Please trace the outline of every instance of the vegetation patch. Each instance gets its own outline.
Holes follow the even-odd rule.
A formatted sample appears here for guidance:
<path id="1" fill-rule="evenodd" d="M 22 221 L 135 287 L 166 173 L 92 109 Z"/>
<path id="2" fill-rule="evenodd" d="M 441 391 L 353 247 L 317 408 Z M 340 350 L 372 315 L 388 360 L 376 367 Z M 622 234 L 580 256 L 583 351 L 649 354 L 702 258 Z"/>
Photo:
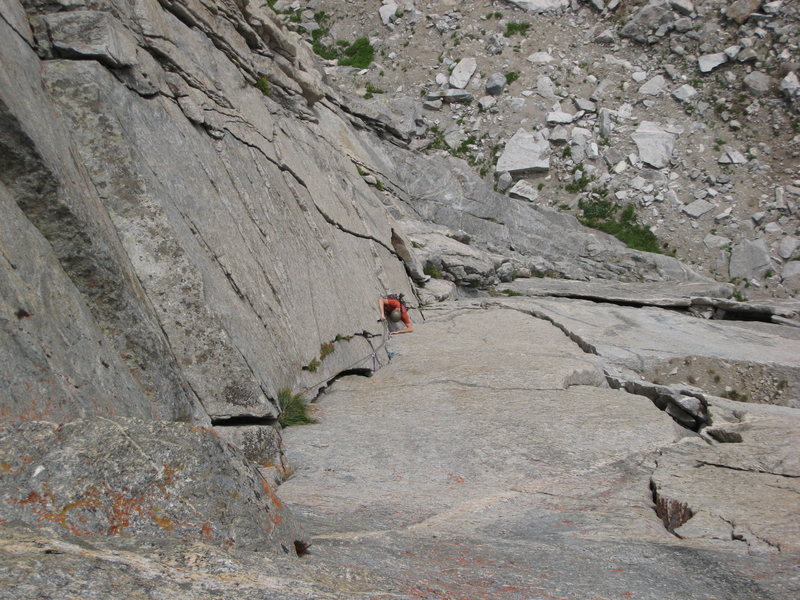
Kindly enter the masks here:
<path id="1" fill-rule="evenodd" d="M 748 302 L 748 298 L 738 289 L 733 292 L 732 296 L 736 301 L 741 302 Z"/>
<path id="2" fill-rule="evenodd" d="M 519 73 L 514 71 L 510 71 L 512 72 L 505 73 L 505 77 L 507 84 L 510 84 L 519 79 Z"/>
<path id="3" fill-rule="evenodd" d="M 293 394 L 289 388 L 282 388 L 278 393 L 278 405 L 281 412 L 278 418 L 280 425 L 285 428 L 290 426 L 317 423 L 316 419 L 313 418 L 309 412 L 308 406 L 301 394 Z"/>
<path id="4" fill-rule="evenodd" d="M 729 399 L 736 401 L 743 402 L 748 402 L 749 400 L 748 396 L 744 394 L 741 394 L 735 390 L 731 390 L 723 393 L 722 396 Z"/>
<path id="5" fill-rule="evenodd" d="M 526 22 L 509 22 L 506 26 L 506 30 L 504 33 L 504 37 L 511 37 L 518 34 L 525 35 L 530 27 L 530 23 Z"/>
<path id="6" fill-rule="evenodd" d="M 579 217 L 580 223 L 612 235 L 624 243 L 630 248 L 643 251 L 657 253 L 663 253 L 660 247 L 658 238 L 649 229 L 638 222 L 634 207 L 631 203 L 625 206 L 618 218 L 616 214 L 619 208 L 616 204 L 603 198 L 601 194 L 596 194 L 593 198 L 581 200 L 579 206 L 583 214 Z"/>
<path id="7" fill-rule="evenodd" d="M 350 66 L 358 68 L 368 68 L 374 58 L 374 49 L 366 37 L 362 37 L 355 40 L 354 42 L 343 49 L 342 55 L 338 60 L 339 66 Z"/>
<path id="8" fill-rule="evenodd" d="M 345 40 L 338 40 L 332 47 L 322 42 L 330 33 L 330 17 L 323 11 L 319 11 L 314 14 L 314 19 L 319 27 L 311 33 L 311 43 L 313 51 L 319 56 L 327 60 L 337 60 L 340 66 L 351 66 L 357 68 L 368 68 L 374 59 L 374 49 L 366 37 L 359 38 L 351 43 Z M 290 22 L 293 22 L 293 17 L 289 17 Z"/>
<path id="9" fill-rule="evenodd" d="M 256 81 L 255 86 L 263 95 L 268 96 L 270 91 L 270 85 L 268 79 L 265 77 L 259 77 Z"/>
<path id="10" fill-rule="evenodd" d="M 423 270 L 424 274 L 436 279 L 442 279 L 442 273 L 440 268 L 436 265 L 432 263 L 427 263 Z"/>
<path id="11" fill-rule="evenodd" d="M 334 352 L 334 342 L 327 342 L 320 345 L 320 360 L 323 361 L 331 354 Z"/>
<path id="12" fill-rule="evenodd" d="M 317 370 L 321 364 L 319 360 L 315 358 L 311 360 L 309 364 L 302 367 L 303 370 L 306 370 L 313 373 L 317 371 Z"/>
<path id="13" fill-rule="evenodd" d="M 375 94 L 381 94 L 385 93 L 385 90 L 374 86 L 369 81 L 366 85 L 366 93 L 364 94 L 364 98 L 367 99 L 373 98 Z"/>

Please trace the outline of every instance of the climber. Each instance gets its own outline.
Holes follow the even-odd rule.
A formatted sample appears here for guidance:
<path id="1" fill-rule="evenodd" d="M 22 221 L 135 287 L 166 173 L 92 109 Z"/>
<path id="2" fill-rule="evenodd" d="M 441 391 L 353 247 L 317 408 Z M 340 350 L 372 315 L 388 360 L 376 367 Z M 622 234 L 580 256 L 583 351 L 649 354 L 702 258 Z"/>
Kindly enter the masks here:
<path id="1" fill-rule="evenodd" d="M 398 330 L 390 331 L 390 334 L 408 333 L 413 332 L 413 326 L 409 317 L 402 294 L 397 295 L 391 294 L 386 297 L 379 299 L 379 320 L 383 320 L 388 317 L 391 321 L 396 323 L 402 320 L 406 327 Z"/>

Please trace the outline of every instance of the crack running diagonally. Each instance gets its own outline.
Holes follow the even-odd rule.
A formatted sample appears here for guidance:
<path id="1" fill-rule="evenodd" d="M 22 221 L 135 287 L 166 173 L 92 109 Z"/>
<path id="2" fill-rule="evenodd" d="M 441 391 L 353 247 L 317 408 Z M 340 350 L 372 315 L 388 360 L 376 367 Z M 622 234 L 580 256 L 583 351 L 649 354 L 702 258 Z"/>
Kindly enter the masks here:
<path id="1" fill-rule="evenodd" d="M 698 466 L 709 466 L 745 472 L 749 472 L 759 474 L 764 474 L 787 478 L 800 478 L 800 475 L 794 475 L 774 472 L 761 469 L 739 467 L 697 459 L 696 462 Z"/>

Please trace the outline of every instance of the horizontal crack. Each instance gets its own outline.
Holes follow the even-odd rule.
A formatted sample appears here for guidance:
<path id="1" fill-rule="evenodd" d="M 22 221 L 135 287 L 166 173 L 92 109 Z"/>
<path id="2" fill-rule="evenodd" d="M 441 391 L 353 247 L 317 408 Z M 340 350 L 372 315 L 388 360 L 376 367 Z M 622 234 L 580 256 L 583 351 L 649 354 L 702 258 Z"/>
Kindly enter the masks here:
<path id="1" fill-rule="evenodd" d="M 212 426 L 219 427 L 231 427 L 254 426 L 274 426 L 277 421 L 274 417 L 266 416 L 261 417 L 250 415 L 239 415 L 239 416 L 223 418 L 212 418 L 211 421 Z"/>
<path id="2" fill-rule="evenodd" d="M 777 473 L 770 471 L 759 469 L 739 467 L 701 460 L 696 460 L 696 464 L 739 471 L 773 475 L 774 476 L 793 479 L 794 478 L 800 478 L 800 475 L 793 475 L 781 473 Z"/>
<path id="3" fill-rule="evenodd" d="M 403 388 L 414 388 L 440 384 L 449 384 L 476 389 L 485 389 L 495 391 L 517 391 L 524 392 L 547 391 L 564 391 L 563 387 L 498 387 L 473 383 L 464 382 L 451 379 L 438 379 L 418 383 L 398 384 L 392 386 L 396 389 Z"/>

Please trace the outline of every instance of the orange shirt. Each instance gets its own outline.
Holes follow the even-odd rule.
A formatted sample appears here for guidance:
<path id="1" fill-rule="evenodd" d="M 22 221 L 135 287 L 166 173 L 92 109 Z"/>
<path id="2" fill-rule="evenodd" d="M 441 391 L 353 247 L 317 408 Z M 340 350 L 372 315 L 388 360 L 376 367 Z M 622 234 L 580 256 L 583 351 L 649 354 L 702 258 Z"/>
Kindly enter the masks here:
<path id="1" fill-rule="evenodd" d="M 395 310 L 401 310 L 401 318 L 405 325 L 407 326 L 411 324 L 411 322 L 406 309 L 401 302 L 395 299 L 391 298 L 387 298 L 384 300 L 385 312 L 388 317 L 388 314 Z"/>

